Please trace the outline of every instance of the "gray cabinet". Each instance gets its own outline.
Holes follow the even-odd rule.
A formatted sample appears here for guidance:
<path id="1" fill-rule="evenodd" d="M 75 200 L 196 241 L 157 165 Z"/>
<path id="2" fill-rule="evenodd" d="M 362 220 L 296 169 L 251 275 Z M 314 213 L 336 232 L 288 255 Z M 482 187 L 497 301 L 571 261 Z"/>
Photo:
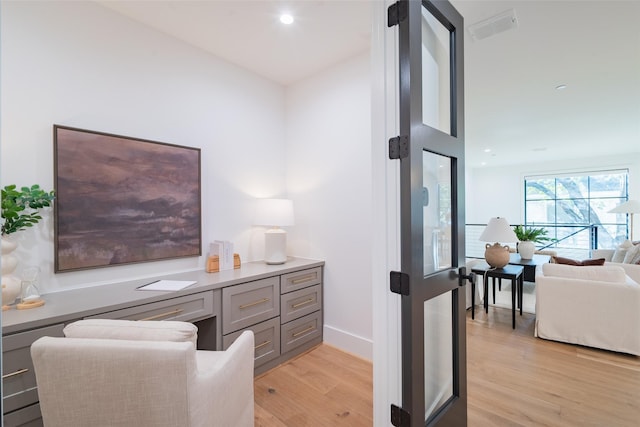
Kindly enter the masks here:
<path id="1" fill-rule="evenodd" d="M 222 290 L 223 320 L 223 348 L 228 348 L 235 339 L 245 330 L 253 330 L 255 338 L 255 357 L 254 361 L 256 374 L 262 373 L 284 361 L 313 347 L 322 341 L 322 267 L 317 267 L 288 273 L 248 283 L 227 287 Z"/>
<path id="2" fill-rule="evenodd" d="M 321 312 L 319 311 L 284 324 L 281 327 L 281 350 L 283 354 L 293 350 L 322 336 L 322 321 Z"/>
<path id="3" fill-rule="evenodd" d="M 172 298 L 159 302 L 139 305 L 134 307 L 103 313 L 87 317 L 89 318 L 120 319 L 146 321 L 155 320 L 171 320 L 192 322 L 214 316 L 214 291 L 208 291 L 176 298 Z"/>
<path id="4" fill-rule="evenodd" d="M 57 324 L 30 331 L 18 333 L 9 336 L 3 337 L 2 372 L 3 406 L 3 413 L 8 415 L 4 417 L 4 426 L 33 425 L 41 425 L 35 374 L 30 353 L 30 345 L 39 338 L 45 336 L 51 336 L 58 337 L 63 336 L 63 324 Z"/>
<path id="5" fill-rule="evenodd" d="M 322 287 L 318 284 L 308 288 L 302 289 L 281 295 L 281 317 L 282 323 L 286 323 L 300 317 L 320 310 L 322 305 Z"/>
<path id="6" fill-rule="evenodd" d="M 257 324 L 245 329 L 253 331 L 254 335 L 254 344 L 255 348 L 254 365 L 258 367 L 279 357 L 281 353 L 280 346 L 280 323 L 279 318 L 275 318 Z M 244 330 L 242 330 L 229 334 L 223 336 L 223 346 L 226 350 Z"/>
<path id="7" fill-rule="evenodd" d="M 99 318 L 141 320 L 178 320 L 192 322 L 198 326 L 198 349 L 224 350 L 245 330 L 253 330 L 255 338 L 255 373 L 259 374 L 322 342 L 322 261 L 293 258 L 283 265 L 275 266 L 259 262 L 243 264 L 241 269 L 210 274 L 203 272 L 187 272 L 159 278 L 182 280 L 194 280 L 196 284 L 181 291 L 173 292 L 139 291 L 138 287 L 149 282 L 149 278 L 42 295 L 46 302 L 45 308 L 24 311 L 10 310 L 3 313 L 3 426 L 42 426 L 35 377 L 30 355 L 30 345 L 41 336 L 63 336 L 64 325 L 82 318 Z"/>
<path id="8" fill-rule="evenodd" d="M 246 328 L 252 325 L 278 316 L 280 308 L 279 292 L 279 276 L 269 278 L 233 286 L 223 288 L 222 293 L 223 307 L 223 322 L 222 324 L 223 334 L 227 334 L 242 329 Z"/>

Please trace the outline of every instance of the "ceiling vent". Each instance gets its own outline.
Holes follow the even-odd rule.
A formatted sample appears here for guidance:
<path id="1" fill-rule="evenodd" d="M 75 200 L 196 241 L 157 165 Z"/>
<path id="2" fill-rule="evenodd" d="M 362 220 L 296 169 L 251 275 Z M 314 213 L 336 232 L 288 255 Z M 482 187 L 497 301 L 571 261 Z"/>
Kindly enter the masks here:
<path id="1" fill-rule="evenodd" d="M 484 20 L 471 25 L 468 28 L 471 35 L 474 40 L 481 40 L 499 33 L 509 30 L 517 28 L 518 24 L 514 8 L 506 11 Z"/>

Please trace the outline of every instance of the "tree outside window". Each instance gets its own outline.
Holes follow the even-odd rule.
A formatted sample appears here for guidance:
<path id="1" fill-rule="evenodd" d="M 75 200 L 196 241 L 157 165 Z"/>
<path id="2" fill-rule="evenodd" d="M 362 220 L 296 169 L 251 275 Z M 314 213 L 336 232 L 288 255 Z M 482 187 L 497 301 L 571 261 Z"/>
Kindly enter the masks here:
<path id="1" fill-rule="evenodd" d="M 628 199 L 628 170 L 590 172 L 567 175 L 525 177 L 525 226 L 543 227 L 548 229 L 549 236 L 559 240 L 555 246 L 559 248 L 572 249 L 590 249 L 590 232 L 588 226 L 598 226 L 598 246 L 602 248 L 612 248 L 618 245 L 628 237 L 627 215 L 608 212 Z"/>

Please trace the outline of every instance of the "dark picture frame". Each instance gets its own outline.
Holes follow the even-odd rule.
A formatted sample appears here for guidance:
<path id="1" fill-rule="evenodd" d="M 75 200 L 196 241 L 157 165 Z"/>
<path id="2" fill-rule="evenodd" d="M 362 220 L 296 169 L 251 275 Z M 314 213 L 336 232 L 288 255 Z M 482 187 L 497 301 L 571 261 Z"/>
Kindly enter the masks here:
<path id="1" fill-rule="evenodd" d="M 56 196 L 54 211 L 55 272 L 63 272 L 202 255 L 201 217 L 201 151 L 196 148 L 58 125 L 54 125 L 54 187 Z"/>

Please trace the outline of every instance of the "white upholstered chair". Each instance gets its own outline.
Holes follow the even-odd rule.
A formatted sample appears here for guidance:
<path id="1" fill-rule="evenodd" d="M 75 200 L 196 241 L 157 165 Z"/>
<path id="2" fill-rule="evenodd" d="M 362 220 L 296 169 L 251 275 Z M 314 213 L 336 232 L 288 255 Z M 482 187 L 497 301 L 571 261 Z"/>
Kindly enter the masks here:
<path id="1" fill-rule="evenodd" d="M 200 351 L 195 348 L 197 329 L 193 324 L 182 322 L 143 322 L 95 319 L 76 322 L 65 327 L 65 338 L 44 337 L 37 340 L 31 347 L 43 420 L 46 427 L 128 426 L 143 427 L 254 426 L 253 372 L 254 368 L 254 337 L 251 331 L 244 332 L 226 351 Z"/>

